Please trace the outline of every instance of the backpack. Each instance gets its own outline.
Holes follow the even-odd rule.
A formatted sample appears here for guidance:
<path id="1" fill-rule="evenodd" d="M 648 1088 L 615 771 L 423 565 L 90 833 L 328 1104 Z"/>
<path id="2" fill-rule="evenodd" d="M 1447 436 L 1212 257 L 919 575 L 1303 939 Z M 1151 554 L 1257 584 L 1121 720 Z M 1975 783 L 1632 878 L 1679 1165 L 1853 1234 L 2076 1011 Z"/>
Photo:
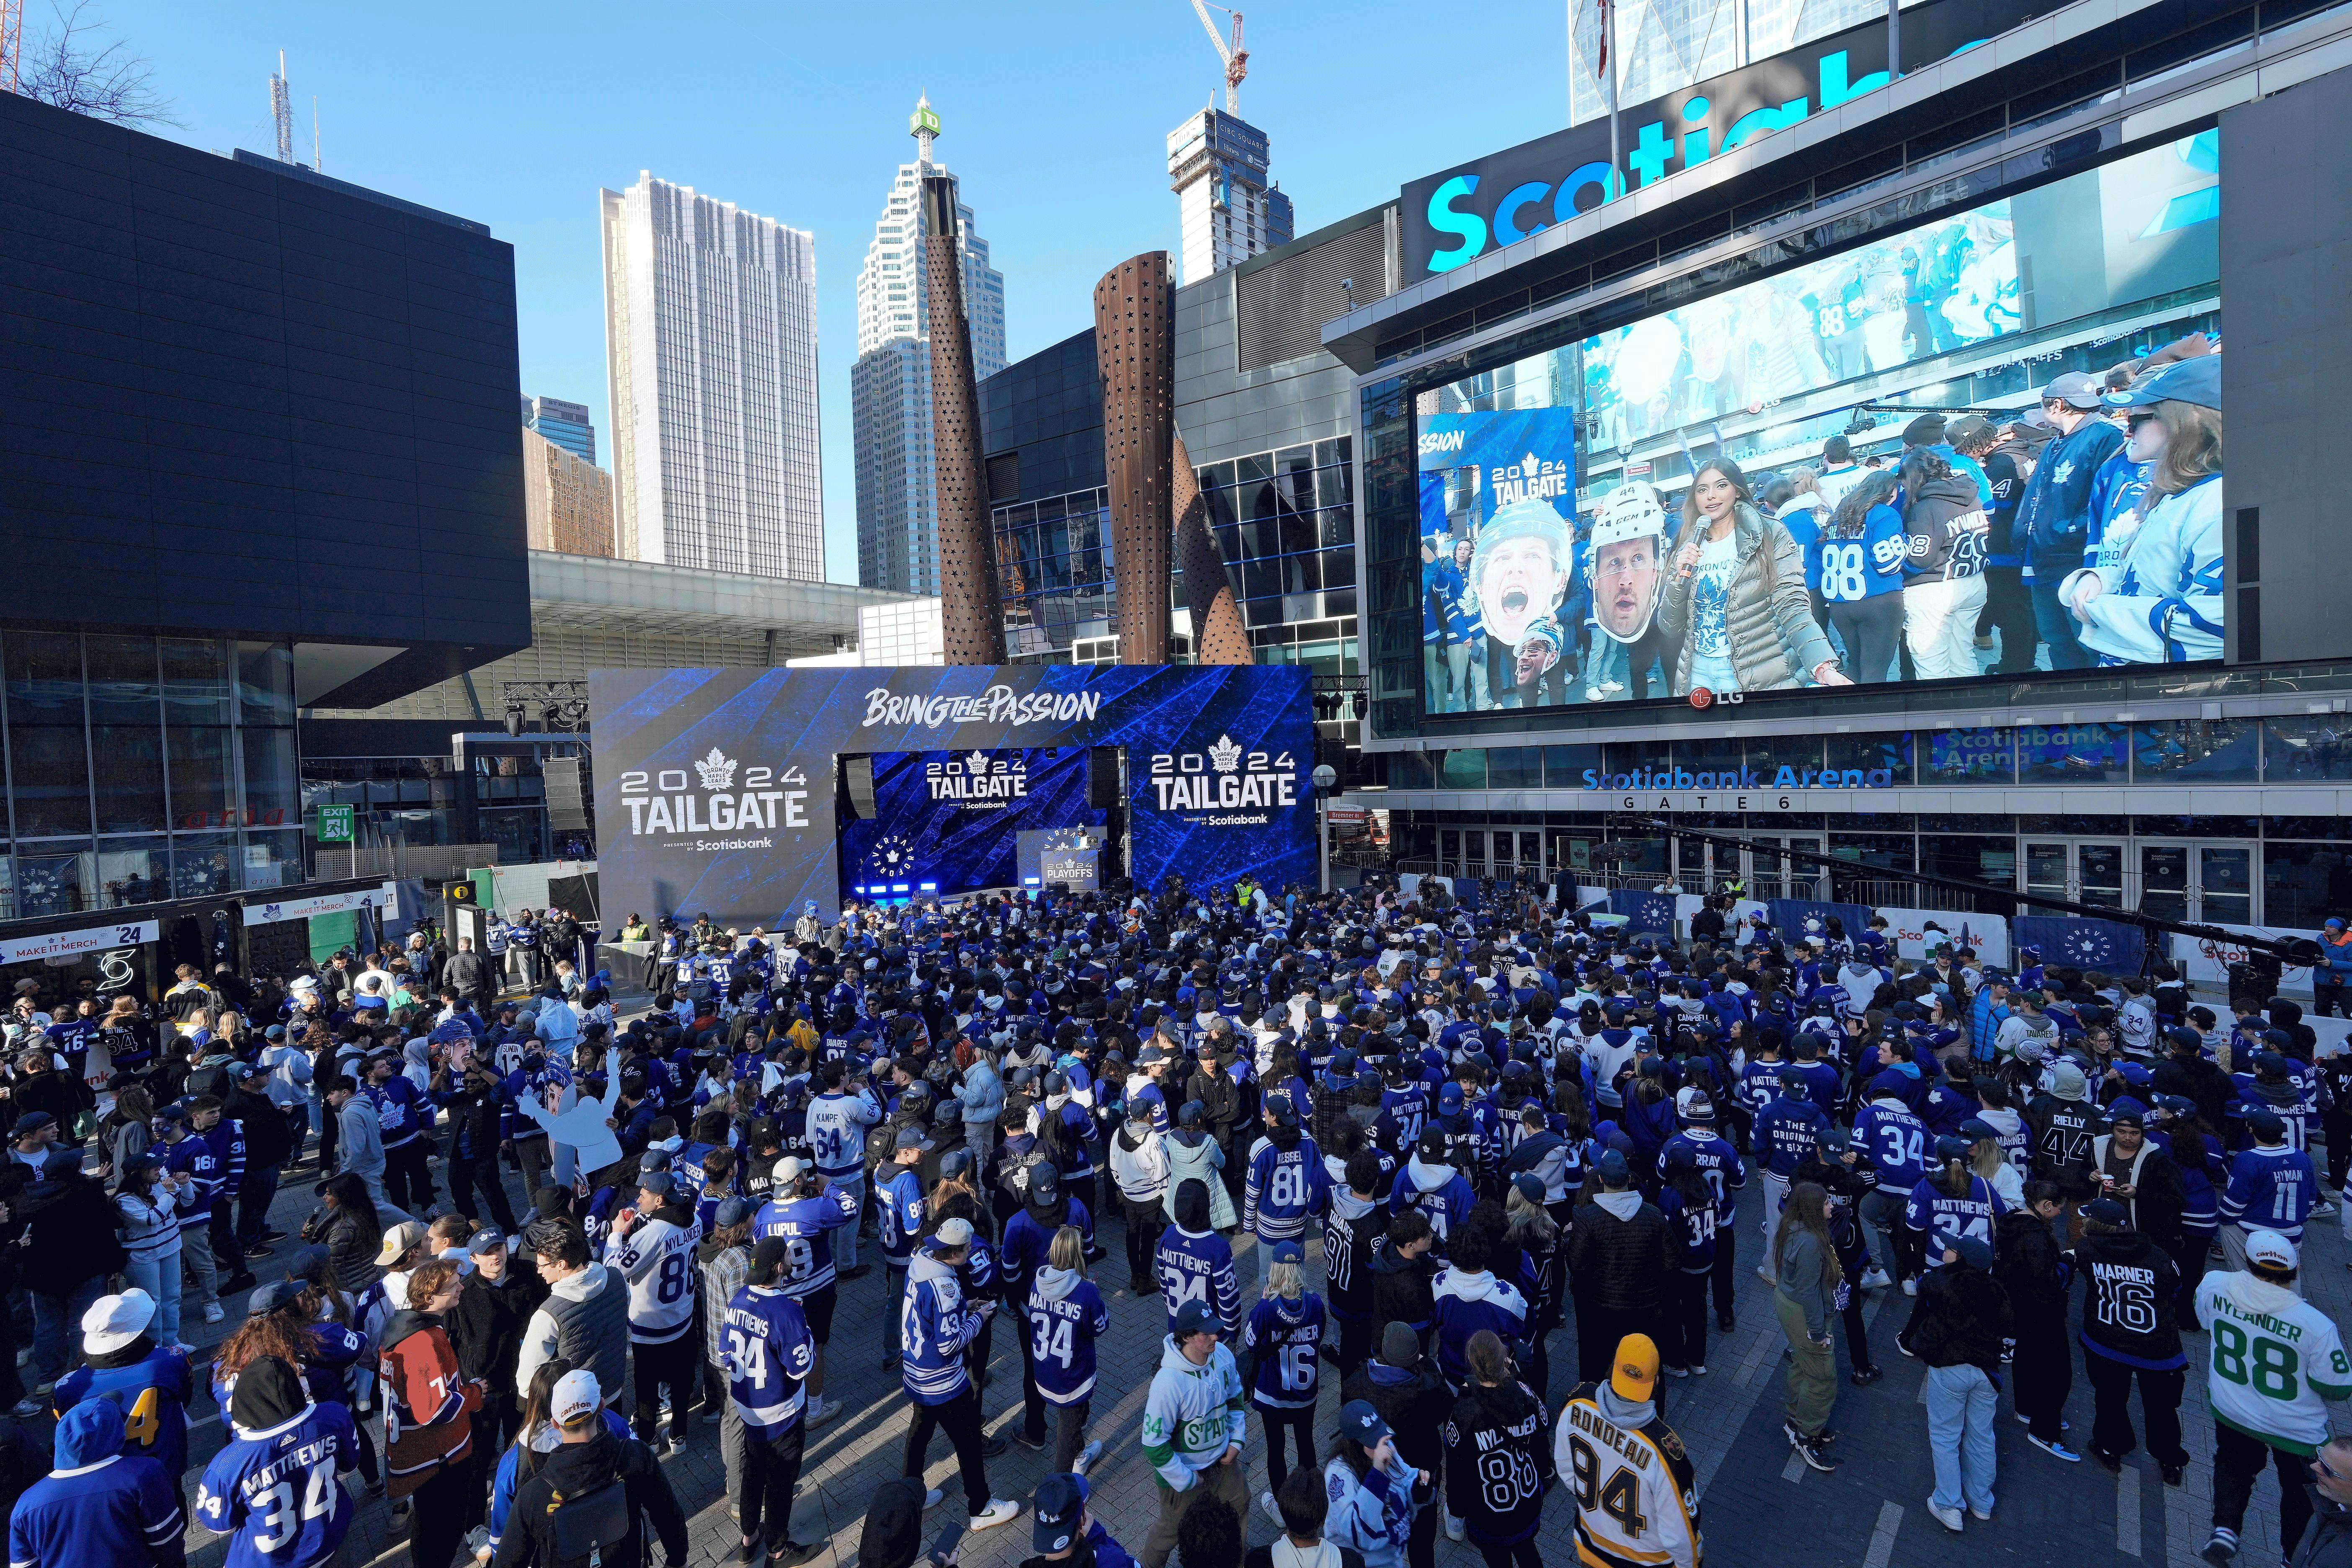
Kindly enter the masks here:
<path id="1" fill-rule="evenodd" d="M 563 1499 L 560 1493 L 551 1508 L 539 1553 L 540 1568 L 641 1568 L 644 1556 L 643 1539 L 623 1480 L 616 1479 L 575 1499 Z"/>

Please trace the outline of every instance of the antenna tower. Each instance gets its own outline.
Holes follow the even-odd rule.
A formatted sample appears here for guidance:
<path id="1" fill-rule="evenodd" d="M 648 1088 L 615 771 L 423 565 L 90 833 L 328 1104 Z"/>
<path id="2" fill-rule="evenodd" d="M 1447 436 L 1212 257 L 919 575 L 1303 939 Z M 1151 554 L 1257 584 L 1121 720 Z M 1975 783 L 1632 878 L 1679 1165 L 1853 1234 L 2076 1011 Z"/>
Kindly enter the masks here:
<path id="1" fill-rule="evenodd" d="M 19 90 L 19 65 L 23 36 L 22 0 L 0 0 L 0 91 L 16 92 Z"/>
<path id="2" fill-rule="evenodd" d="M 278 71 L 270 78 L 271 107 L 276 135 L 278 159 L 282 163 L 294 163 L 292 120 L 284 53 L 281 49 Z"/>

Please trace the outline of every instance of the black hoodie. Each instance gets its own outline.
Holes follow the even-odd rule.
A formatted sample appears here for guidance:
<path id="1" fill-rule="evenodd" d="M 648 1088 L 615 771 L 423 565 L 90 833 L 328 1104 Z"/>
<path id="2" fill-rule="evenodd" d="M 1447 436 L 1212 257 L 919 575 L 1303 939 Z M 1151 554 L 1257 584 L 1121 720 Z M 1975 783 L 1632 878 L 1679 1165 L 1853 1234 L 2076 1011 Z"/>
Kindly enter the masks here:
<path id="1" fill-rule="evenodd" d="M 2006 1291 L 2021 1329 L 2031 1325 L 2064 1331 L 2069 1274 L 2046 1221 L 2026 1210 L 2013 1210 L 2003 1215 L 1995 1222 L 1993 1277 Z"/>
<path id="2" fill-rule="evenodd" d="M 1433 1280 L 1438 1266 L 1433 1250 L 1410 1258 L 1401 1254 L 1392 1239 L 1382 1238 L 1370 1261 L 1373 1289 L 1373 1317 L 1375 1323 L 1402 1322 L 1412 1328 L 1423 1341 L 1424 1349 L 1433 1320 Z"/>
<path id="3" fill-rule="evenodd" d="M 638 1514 L 649 1515 L 669 1564 L 683 1563 L 689 1546 L 684 1516 L 667 1480 L 650 1449 L 635 1440 L 616 1437 L 599 1419 L 587 1443 L 562 1445 L 545 1456 L 516 1491 L 494 1561 L 495 1568 L 527 1568 L 547 1555 L 541 1543 L 557 1497 L 576 1500 L 618 1479 L 625 1483 L 634 1529 L 641 1534 Z M 639 1551 L 639 1561 L 650 1562 L 650 1554 Z"/>
<path id="4" fill-rule="evenodd" d="M 2186 1366 L 2177 1312 L 2172 1310 L 2179 1286 L 2179 1271 L 2171 1256 L 2137 1230 L 2103 1231 L 2088 1228 L 2074 1248 L 2077 1271 L 2085 1281 L 2087 1295 L 2083 1319 L 2082 1340 L 2085 1350 L 2129 1365 L 2165 1371 Z"/>

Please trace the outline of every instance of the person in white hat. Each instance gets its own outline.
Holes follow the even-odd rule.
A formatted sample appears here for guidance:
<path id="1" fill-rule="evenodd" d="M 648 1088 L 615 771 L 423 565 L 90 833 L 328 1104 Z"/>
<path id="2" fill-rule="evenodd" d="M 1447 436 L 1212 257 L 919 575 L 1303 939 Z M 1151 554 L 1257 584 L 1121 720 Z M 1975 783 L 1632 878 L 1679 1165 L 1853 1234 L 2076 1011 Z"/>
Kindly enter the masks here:
<path id="1" fill-rule="evenodd" d="M 2263 1467 L 2274 1465 L 2280 1478 L 2280 1556 L 2291 1559 L 2311 1515 L 2311 1459 L 2331 1437 L 2328 1403 L 2352 1396 L 2352 1364 L 2334 1321 L 2296 1292 L 2300 1254 L 2294 1242 L 2276 1230 L 2248 1231 L 2245 1270 L 2207 1273 L 2198 1286 L 2195 1300 L 2198 1323 L 2209 1332 L 2207 1396 L 2215 1425 L 2212 1489 L 2212 1532 L 2200 1555 L 2218 1568 L 2238 1557 L 2246 1506 Z"/>
<path id="2" fill-rule="evenodd" d="M 178 1348 L 160 1345 L 154 1336 L 158 1305 L 143 1289 L 100 1297 L 80 1319 L 85 1361 L 58 1379 L 51 1394 L 52 1411 L 59 1415 L 91 1397 L 112 1399 L 127 1412 L 125 1449 L 160 1462 L 178 1491 L 188 1460 L 185 1410 L 192 1397 L 193 1381 L 188 1355 Z"/>
<path id="3" fill-rule="evenodd" d="M 569 1555 L 611 1554 L 612 1560 L 649 1563 L 639 1519 L 649 1515 L 663 1549 L 666 1568 L 681 1568 L 689 1551 L 684 1514 L 653 1451 L 642 1442 L 618 1436 L 600 1417 L 604 1397 L 594 1373 L 579 1368 L 564 1374 L 554 1385 L 549 1412 L 557 1444 L 517 1489 L 493 1558 L 494 1568 L 524 1568 L 551 1557 L 555 1541 L 564 1539 L 580 1548 Z M 615 1513 L 609 1539 L 583 1520 L 566 1519 L 564 1500 L 583 1500 L 617 1480 L 625 1486 L 627 1506 Z M 572 1541 L 575 1530 L 584 1531 L 584 1539 Z"/>

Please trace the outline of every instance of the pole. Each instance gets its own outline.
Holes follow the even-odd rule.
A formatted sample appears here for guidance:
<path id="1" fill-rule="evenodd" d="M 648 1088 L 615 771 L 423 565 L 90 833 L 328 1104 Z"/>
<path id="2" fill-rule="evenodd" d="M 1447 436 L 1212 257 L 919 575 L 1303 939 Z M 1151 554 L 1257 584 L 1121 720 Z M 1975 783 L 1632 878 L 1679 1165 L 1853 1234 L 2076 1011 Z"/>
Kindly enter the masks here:
<path id="1" fill-rule="evenodd" d="M 1318 789 L 1318 795 L 1320 876 L 1320 890 L 1326 894 L 1331 891 L 1331 879 L 1329 843 L 1328 794 Z"/>
<path id="2" fill-rule="evenodd" d="M 1601 0 L 1602 32 L 1601 60 L 1610 122 L 1612 160 L 1610 180 L 1604 186 L 1604 202 L 1622 193 L 1624 185 L 1622 133 L 1619 120 L 1617 66 L 1614 58 L 1614 0 Z"/>
<path id="3" fill-rule="evenodd" d="M 1900 15 L 1900 0 L 1888 0 L 1888 54 L 1887 73 L 1890 85 L 1900 79 L 1902 73 L 1900 42 L 1901 25 Z"/>

